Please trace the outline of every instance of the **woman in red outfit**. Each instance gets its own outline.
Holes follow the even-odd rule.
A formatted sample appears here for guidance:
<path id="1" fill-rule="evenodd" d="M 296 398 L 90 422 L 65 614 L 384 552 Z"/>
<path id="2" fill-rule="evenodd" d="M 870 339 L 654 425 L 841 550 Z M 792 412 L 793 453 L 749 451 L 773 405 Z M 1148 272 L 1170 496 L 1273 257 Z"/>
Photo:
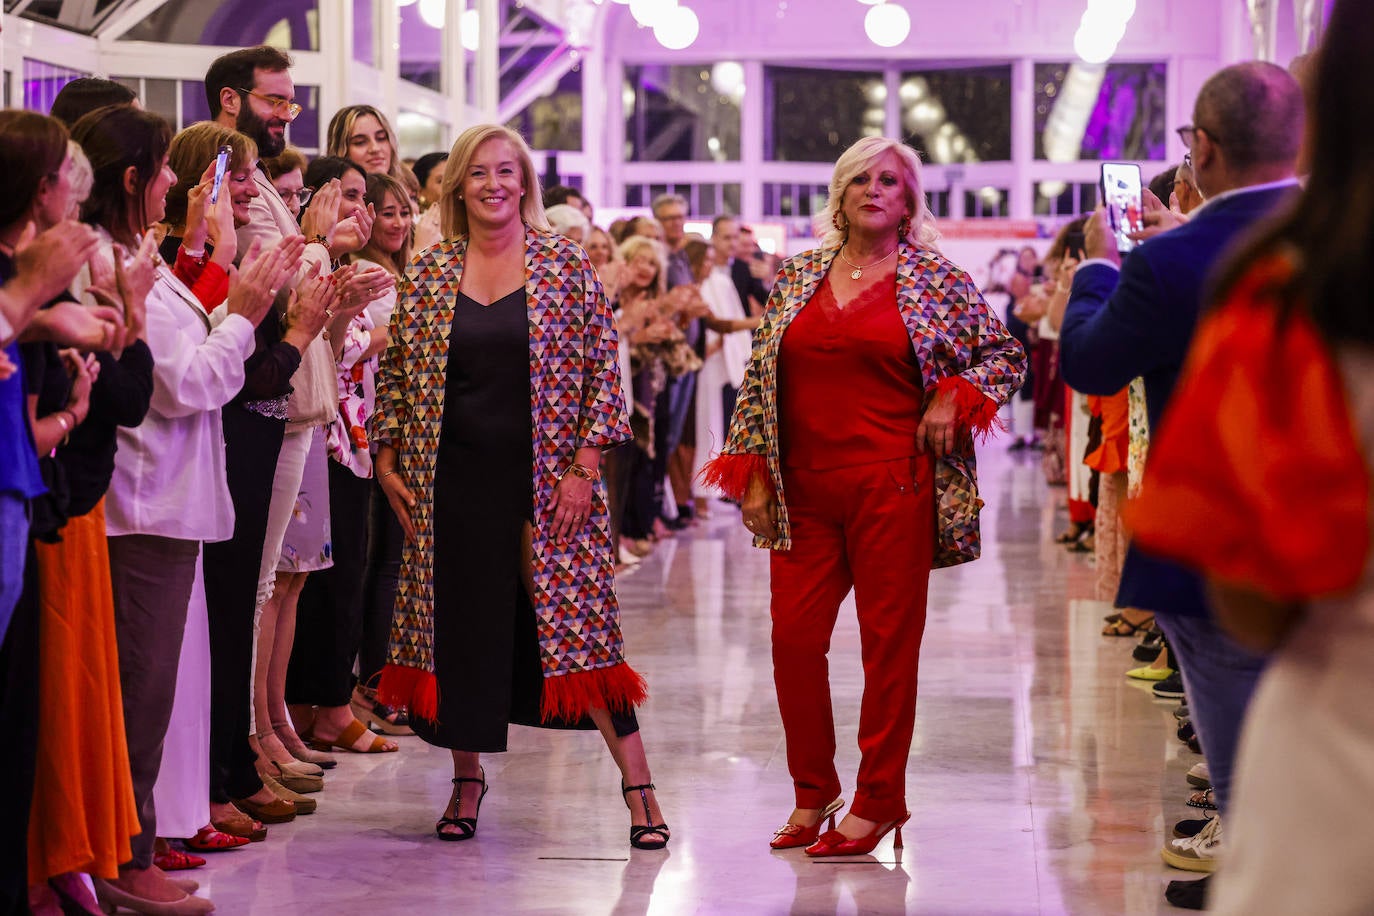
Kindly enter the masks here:
<path id="1" fill-rule="evenodd" d="M 917 154 L 894 139 L 865 138 L 847 150 L 836 164 L 827 208 L 817 222 L 826 229 L 822 247 L 790 258 L 781 268 L 760 327 L 725 449 L 703 472 L 706 480 L 742 501 L 744 523 L 755 536 L 755 545 L 770 548 L 774 671 L 797 807 L 770 843 L 775 849 L 804 846 L 812 856 L 869 853 L 884 834 L 908 820 L 904 777 L 914 726 L 917 672 L 930 568 L 972 560 L 978 553 L 976 490 L 972 432 L 986 432 L 1025 376 L 1025 351 L 987 307 L 968 275 L 933 250 L 936 234 L 924 203 Z M 861 759 L 853 808 L 836 830 L 832 816 L 841 806 L 826 655 L 840 603 L 855 590 L 865 677 L 859 732 Z M 821 835 L 820 824 L 829 816 L 833 829 Z"/>

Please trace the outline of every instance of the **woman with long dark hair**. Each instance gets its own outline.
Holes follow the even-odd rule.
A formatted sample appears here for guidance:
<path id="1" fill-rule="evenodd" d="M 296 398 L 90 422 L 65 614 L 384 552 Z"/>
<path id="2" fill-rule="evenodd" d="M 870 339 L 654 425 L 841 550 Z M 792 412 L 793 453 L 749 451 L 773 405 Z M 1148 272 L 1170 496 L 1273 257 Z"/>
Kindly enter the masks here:
<path id="1" fill-rule="evenodd" d="M 267 252 L 251 251 L 230 286 L 224 321 L 214 325 L 196 297 L 165 265 L 159 265 L 147 301 L 147 341 L 155 363 L 151 406 L 140 427 L 118 430 L 115 469 L 107 500 L 107 524 L 125 730 L 141 831 L 132 843 L 132 858 L 121 866 L 118 878 L 96 883 L 101 900 L 141 912 L 202 914 L 214 908 L 207 900 L 190 896 L 153 865 L 157 818 L 152 793 L 161 763 L 162 746 L 173 703 L 180 650 L 202 542 L 227 539 L 232 533 L 232 504 L 224 473 L 221 409 L 243 386 L 243 361 L 252 353 L 255 328 L 298 263 L 304 241 L 295 238 Z M 129 107 L 108 107 L 84 116 L 72 130 L 90 161 L 95 181 L 82 216 L 102 231 L 104 259 L 116 258 L 115 243 L 134 251 L 152 225 L 164 217 L 165 195 L 177 178 L 167 164 L 172 131 L 159 116 Z"/>
<path id="2" fill-rule="evenodd" d="M 14 434 L 12 442 L 39 460 L 48 492 L 29 503 L 42 641 L 35 647 L 37 682 L 29 685 L 38 713 L 36 778 L 32 787 L 31 831 L 18 833 L 28 845 L 27 875 L 35 901 L 51 895 L 42 885 L 49 880 L 60 895 L 95 904 L 73 873 L 83 871 L 112 878 L 129 852 L 129 838 L 138 828 L 123 735 L 119 680 L 113 661 L 115 638 L 102 498 L 113 467 L 116 425 L 138 425 L 148 407 L 153 361 L 143 338 L 143 300 L 152 271 L 152 251 L 149 245 L 102 295 L 115 297 L 130 333 L 118 353 L 81 354 L 37 340 L 21 345 L 31 437 Z M 80 150 L 57 121 L 32 112 L 0 111 L 0 161 L 5 180 L 0 227 L 0 280 L 14 275 L 16 250 L 31 227 L 45 231 L 74 215 L 90 186 L 90 171 Z M 11 481 L 21 466 L 3 472 Z M 28 767 L 14 760 L 12 773 Z M 5 704 L 26 705 L 8 696 Z M 27 747 L 13 751 L 22 760 Z M 90 755 L 91 746 L 108 750 Z"/>
<path id="3" fill-rule="evenodd" d="M 1234 257 L 1214 291 L 1214 310 L 1200 322 L 1176 395 L 1154 436 L 1139 503 L 1125 514 L 1137 544 L 1205 572 L 1216 617 L 1227 633 L 1251 651 L 1271 652 L 1246 712 L 1226 826 L 1225 859 L 1209 895 L 1210 913 L 1307 912 L 1352 914 L 1374 912 L 1374 874 L 1366 867 L 1374 826 L 1361 816 L 1344 818 L 1338 830 L 1312 820 L 1313 811 L 1337 811 L 1374 794 L 1374 723 L 1368 698 L 1374 690 L 1374 600 L 1371 474 L 1374 470 L 1374 132 L 1374 22 L 1361 0 L 1337 0 L 1316 63 L 1315 84 L 1308 93 L 1310 173 L 1302 195 Z"/>

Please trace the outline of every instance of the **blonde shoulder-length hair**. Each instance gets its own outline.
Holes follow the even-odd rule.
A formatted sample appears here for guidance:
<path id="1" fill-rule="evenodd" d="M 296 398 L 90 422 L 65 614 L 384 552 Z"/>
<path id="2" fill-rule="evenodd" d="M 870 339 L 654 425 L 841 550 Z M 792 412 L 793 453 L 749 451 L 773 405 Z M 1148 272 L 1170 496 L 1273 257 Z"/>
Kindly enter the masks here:
<path id="1" fill-rule="evenodd" d="M 442 184 L 440 207 L 442 233 L 445 239 L 468 235 L 470 229 L 466 204 L 460 195 L 463 182 L 479 147 L 490 139 L 504 139 L 512 146 L 519 161 L 524 192 L 521 202 L 521 218 L 525 224 L 546 233 L 551 231 L 542 201 L 541 189 L 529 147 L 518 133 L 502 125 L 486 124 L 468 128 L 455 141 L 446 164 Z"/>
<path id="2" fill-rule="evenodd" d="M 654 239 L 636 235 L 628 238 L 619 246 L 618 250 L 621 260 L 627 264 L 642 254 L 647 254 L 656 260 L 657 274 L 651 290 L 656 297 L 666 294 L 666 275 L 667 269 L 665 248 L 663 244 Z"/>
<path id="3" fill-rule="evenodd" d="M 845 192 L 854 178 L 868 169 L 887 152 L 894 152 L 900 162 L 911 215 L 910 227 L 904 239 L 914 246 L 936 249 L 940 236 L 926 201 L 921 176 L 920 158 L 913 149 L 898 140 L 882 137 L 865 137 L 852 144 L 837 160 L 830 184 L 828 200 L 825 209 L 814 217 L 813 228 L 823 247 L 839 247 L 847 237 L 847 225 L 843 229 L 836 227 L 836 216 L 840 213 Z"/>

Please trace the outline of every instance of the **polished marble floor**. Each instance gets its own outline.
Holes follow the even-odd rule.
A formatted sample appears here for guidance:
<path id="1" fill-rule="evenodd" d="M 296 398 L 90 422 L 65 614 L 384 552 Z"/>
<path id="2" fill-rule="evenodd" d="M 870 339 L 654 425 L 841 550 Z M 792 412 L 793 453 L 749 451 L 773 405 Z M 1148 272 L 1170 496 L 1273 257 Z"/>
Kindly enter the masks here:
<path id="1" fill-rule="evenodd" d="M 214 856 L 196 875 L 223 913 L 280 914 L 830 914 L 1140 914 L 1171 910 L 1161 897 L 1167 879 L 1191 877 L 1164 867 L 1158 854 L 1168 824 L 1186 815 L 1184 773 L 1197 759 L 1175 740 L 1171 707 L 1123 677 L 1134 641 L 1098 636 L 1105 606 L 1079 598 L 1091 593 L 1091 561 L 1051 544 L 1051 533 L 1063 526 L 1062 491 L 1045 488 L 1036 455 L 1010 455 L 994 444 L 982 456 L 984 559 L 934 574 L 920 676 L 917 734 L 908 769 L 909 823 L 903 852 L 886 840 L 870 858 L 822 861 L 768 850 L 767 838 L 793 807 L 769 665 L 766 556 L 750 547 L 735 511 L 722 504 L 711 520 L 668 543 L 620 582 L 628 652 L 652 689 L 640 719 L 672 840 L 668 852 L 632 851 L 627 844 L 628 814 L 617 792 L 618 774 L 598 735 L 514 728 L 510 752 L 485 758 L 490 787 L 474 842 L 439 843 L 431 829 L 450 788 L 448 755 L 408 737 L 397 755 L 345 756 L 330 774 L 316 814 L 272 829 L 268 842 Z M 852 604 L 837 629 L 831 661 L 842 773 L 852 794 L 860 674 Z"/>

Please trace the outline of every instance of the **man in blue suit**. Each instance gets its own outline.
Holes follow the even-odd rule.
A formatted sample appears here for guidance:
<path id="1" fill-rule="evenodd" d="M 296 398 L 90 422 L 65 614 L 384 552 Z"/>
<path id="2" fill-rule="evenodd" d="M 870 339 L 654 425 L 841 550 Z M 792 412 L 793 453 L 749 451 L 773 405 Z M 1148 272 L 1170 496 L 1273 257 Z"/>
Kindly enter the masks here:
<path id="1" fill-rule="evenodd" d="M 1207 200 L 1186 223 L 1151 237 L 1122 260 L 1100 209 L 1085 226 L 1086 259 L 1078 268 L 1060 331 L 1062 374 L 1071 387 L 1086 394 L 1113 395 L 1138 376 L 1143 376 L 1151 429 L 1156 428 L 1168 405 L 1206 299 L 1208 278 L 1232 242 L 1298 192 L 1293 170 L 1303 130 L 1303 98 L 1299 86 L 1285 70 L 1269 63 L 1247 62 L 1223 69 L 1205 83 L 1196 99 L 1193 123 L 1178 130 L 1190 150 L 1196 184 Z M 1183 567 L 1130 549 L 1124 565 L 1117 605 L 1154 611 L 1184 676 L 1191 718 L 1205 751 L 1219 814 L 1226 810 L 1233 762 L 1244 713 L 1262 666 L 1262 659 L 1236 646 L 1214 623 L 1200 576 Z M 1210 874 L 1220 847 L 1220 816 L 1195 838 L 1167 842 L 1162 852 L 1169 865 Z M 1205 882 L 1173 882 L 1170 899 L 1186 888 L 1201 897 Z"/>

